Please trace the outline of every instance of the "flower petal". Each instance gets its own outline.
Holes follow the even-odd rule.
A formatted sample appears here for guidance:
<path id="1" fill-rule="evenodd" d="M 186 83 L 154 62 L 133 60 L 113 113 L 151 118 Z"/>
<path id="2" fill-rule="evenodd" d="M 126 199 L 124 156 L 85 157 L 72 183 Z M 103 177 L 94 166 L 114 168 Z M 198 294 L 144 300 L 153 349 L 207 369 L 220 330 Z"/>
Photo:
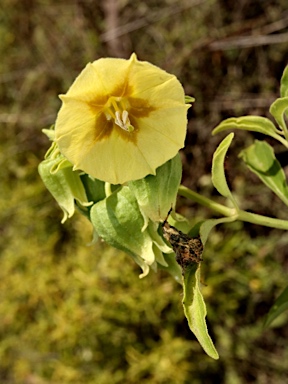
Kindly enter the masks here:
<path id="1" fill-rule="evenodd" d="M 66 95 L 83 101 L 88 101 L 97 99 L 105 101 L 105 96 L 116 92 L 115 96 L 121 96 L 126 83 L 131 61 L 117 58 L 102 58 L 91 63 L 88 63 L 84 69 L 75 80 L 69 89 Z"/>
<path id="2" fill-rule="evenodd" d="M 82 169 L 89 174 L 100 180 L 106 181 L 112 184 L 122 184 L 128 180 L 132 180 L 144 177 L 146 174 L 154 173 L 154 169 L 150 166 L 142 152 L 138 149 L 140 148 L 132 142 L 128 142 L 124 140 L 118 135 L 117 131 L 113 131 L 109 139 L 96 142 L 89 152 L 86 152 L 82 157 L 80 162 L 76 164 L 77 168 Z"/>

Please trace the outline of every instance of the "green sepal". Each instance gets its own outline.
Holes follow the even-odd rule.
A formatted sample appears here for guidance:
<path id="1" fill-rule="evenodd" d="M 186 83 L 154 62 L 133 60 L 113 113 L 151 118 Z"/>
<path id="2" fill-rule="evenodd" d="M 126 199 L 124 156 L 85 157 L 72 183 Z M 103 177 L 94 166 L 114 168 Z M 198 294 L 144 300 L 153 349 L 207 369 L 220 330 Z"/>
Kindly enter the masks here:
<path id="1" fill-rule="evenodd" d="M 144 219 L 144 223 L 143 230 L 147 227 L 149 219 L 154 222 L 159 222 L 164 220 L 169 210 L 175 207 L 176 199 L 179 185 L 180 185 L 182 173 L 182 166 L 180 156 L 178 153 L 174 158 L 165 163 L 156 170 L 156 175 L 149 175 L 142 179 L 129 182 L 128 185 L 135 196 L 137 200 Z"/>
<path id="2" fill-rule="evenodd" d="M 84 211 L 87 207 L 93 203 L 88 201 L 80 176 L 79 172 L 72 170 L 72 164 L 61 155 L 55 143 L 54 142 L 47 152 L 46 157 L 38 166 L 38 170 L 41 178 L 46 187 L 55 199 L 64 213 L 61 223 L 63 223 L 75 213 L 75 199 L 80 206 Z"/>
<path id="3" fill-rule="evenodd" d="M 262 182 L 268 187 L 288 206 L 288 186 L 287 186 L 285 174 L 280 164 L 276 158 L 273 149 L 267 142 L 255 140 L 254 144 L 240 152 L 239 156 L 245 163 L 250 170 L 259 177 Z"/>
<path id="4" fill-rule="evenodd" d="M 159 235 L 158 230 L 158 224 L 154 222 L 150 221 L 149 221 L 148 225 L 147 230 L 151 238 L 154 243 L 154 248 L 153 246 L 155 257 L 156 262 L 161 265 L 167 267 L 168 265 L 165 259 L 163 254 L 168 253 L 172 253 L 173 251 L 171 247 L 167 245 L 162 236 L 163 235 Z"/>
<path id="5" fill-rule="evenodd" d="M 81 174 L 81 180 L 84 186 L 88 200 L 93 202 L 96 203 L 101 200 L 105 199 L 106 196 L 105 191 L 105 182 L 98 180 L 87 174 Z"/>
<path id="6" fill-rule="evenodd" d="M 185 95 L 185 104 L 190 104 L 194 102 L 195 102 L 195 98 L 188 95 Z"/>
<path id="7" fill-rule="evenodd" d="M 54 141 L 55 137 L 55 133 L 54 126 L 53 124 L 49 129 L 42 129 L 42 132 L 48 137 L 50 141 Z"/>
<path id="8" fill-rule="evenodd" d="M 157 261 L 161 263 L 167 263 L 161 257 L 158 248 L 161 252 L 169 249 L 163 241 L 159 234 L 152 228 L 153 224 L 148 225 L 145 231 L 142 230 L 144 224 L 144 220 L 139 208 L 136 198 L 128 186 L 124 186 L 118 189 L 105 199 L 94 204 L 90 212 L 90 218 L 94 228 L 98 235 L 105 240 L 108 244 L 129 254 L 141 268 L 143 272 L 139 277 L 143 277 L 148 274 L 150 265 L 155 271 L 157 267 Z M 155 252 L 158 259 L 156 261 Z M 150 235 L 153 231 L 153 236 Z"/>
<path id="9" fill-rule="evenodd" d="M 202 295 L 200 289 L 200 264 L 195 263 L 186 268 L 184 272 L 183 283 L 183 302 L 184 312 L 191 330 L 204 350 L 210 357 L 214 359 L 218 359 L 219 357 L 218 353 L 209 335 L 205 319 L 207 312 L 205 303 Z"/>

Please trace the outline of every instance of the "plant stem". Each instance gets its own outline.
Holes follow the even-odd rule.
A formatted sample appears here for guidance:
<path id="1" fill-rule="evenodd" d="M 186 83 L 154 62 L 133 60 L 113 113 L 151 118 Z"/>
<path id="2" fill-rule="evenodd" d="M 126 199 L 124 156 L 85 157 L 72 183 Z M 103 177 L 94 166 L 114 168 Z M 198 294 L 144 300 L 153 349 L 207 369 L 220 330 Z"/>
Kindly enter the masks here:
<path id="1" fill-rule="evenodd" d="M 284 230 L 288 230 L 288 221 L 264 216 L 253 213 L 247 212 L 233 208 L 229 208 L 224 206 L 209 199 L 197 193 L 182 185 L 178 188 L 178 194 L 196 202 L 210 209 L 227 217 L 231 217 L 234 216 L 235 220 L 239 220 L 250 223 Z"/>
<path id="2" fill-rule="evenodd" d="M 213 201 L 212 200 L 197 193 L 182 185 L 180 185 L 178 189 L 178 194 L 191 200 L 192 200 L 225 216 L 231 216 L 235 215 L 236 211 L 234 208 L 229 208 L 222 205 Z"/>
<path id="3" fill-rule="evenodd" d="M 269 217 L 260 215 L 253 213 L 247 212 L 240 210 L 238 213 L 238 218 L 236 219 L 255 224 L 284 230 L 288 230 L 288 221 Z"/>
<path id="4" fill-rule="evenodd" d="M 106 197 L 110 196 L 112 194 L 111 185 L 110 183 L 106 182 L 105 183 L 104 188 Z"/>

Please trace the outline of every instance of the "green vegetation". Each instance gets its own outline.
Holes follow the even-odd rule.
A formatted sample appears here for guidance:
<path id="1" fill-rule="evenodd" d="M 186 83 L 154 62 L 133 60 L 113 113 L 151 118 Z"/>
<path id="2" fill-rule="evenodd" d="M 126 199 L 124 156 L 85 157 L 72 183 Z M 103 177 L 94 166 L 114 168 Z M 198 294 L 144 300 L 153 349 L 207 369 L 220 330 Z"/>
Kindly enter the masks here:
<path id="1" fill-rule="evenodd" d="M 196 98 L 190 118 L 186 147 L 182 154 L 184 169 L 183 183 L 207 197 L 216 195 L 210 180 L 212 155 L 221 139 L 220 135 L 211 136 L 212 129 L 224 118 L 249 114 L 266 115 L 270 105 L 279 95 L 279 81 L 286 63 L 287 42 L 272 44 L 270 37 L 286 32 L 285 19 L 286 1 L 244 2 L 202 1 L 193 6 L 187 1 L 104 1 L 54 2 L 50 0 L 19 1 L 3 0 L 1 4 L 0 123 L 0 160 L 1 164 L 0 217 L 0 382 L 5 384 L 42 383 L 70 384 L 111 383 L 177 383 L 284 383 L 287 379 L 287 311 L 278 317 L 267 330 L 263 329 L 265 316 L 287 283 L 286 262 L 288 237 L 286 232 L 238 222 L 217 227 L 207 241 L 202 268 L 202 292 L 207 306 L 209 332 L 220 355 L 220 360 L 215 361 L 206 356 L 190 331 L 183 315 L 181 288 L 165 271 L 152 272 L 139 281 L 140 269 L 125 255 L 99 242 L 91 246 L 92 230 L 88 221 L 78 214 L 62 226 L 62 213 L 38 177 L 37 167 L 50 144 L 40 130 L 53 124 L 60 105 L 57 94 L 65 92 L 78 73 L 88 62 L 107 55 L 128 57 L 133 50 L 141 60 L 147 60 L 177 75 L 185 87 L 187 93 Z M 226 168 L 229 186 L 243 209 L 283 219 L 287 217 L 287 208 L 250 173 L 245 172 L 237 156 L 240 148 L 251 143 L 252 133 L 240 132 L 229 150 Z M 178 210 L 195 221 L 211 215 L 208 210 L 188 202 L 184 197 L 178 200 Z M 118 37 L 109 40 L 108 32 L 118 28 Z M 258 45 L 258 35 L 266 37 L 266 45 Z M 249 36 L 250 45 L 243 45 L 243 36 Z"/>

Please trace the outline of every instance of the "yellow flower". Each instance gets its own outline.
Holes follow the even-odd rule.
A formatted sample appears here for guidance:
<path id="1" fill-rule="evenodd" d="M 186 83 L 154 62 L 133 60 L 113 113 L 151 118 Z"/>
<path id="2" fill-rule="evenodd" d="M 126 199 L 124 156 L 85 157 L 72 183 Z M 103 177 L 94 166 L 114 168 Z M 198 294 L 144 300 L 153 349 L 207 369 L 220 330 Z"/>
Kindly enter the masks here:
<path id="1" fill-rule="evenodd" d="M 157 168 L 176 155 L 179 149 L 183 147 L 186 133 L 187 117 L 187 110 L 190 106 L 185 104 L 184 90 L 176 77 L 149 63 L 138 61 L 136 55 L 132 54 L 129 60 L 110 58 L 103 58 L 88 64 L 76 79 L 66 94 L 60 96 L 63 103 L 56 120 L 55 129 L 56 141 L 62 154 L 74 165 L 74 170 L 79 169 L 96 178 L 114 184 L 121 184 L 128 181 L 140 179 L 149 174 L 155 174 Z"/>

